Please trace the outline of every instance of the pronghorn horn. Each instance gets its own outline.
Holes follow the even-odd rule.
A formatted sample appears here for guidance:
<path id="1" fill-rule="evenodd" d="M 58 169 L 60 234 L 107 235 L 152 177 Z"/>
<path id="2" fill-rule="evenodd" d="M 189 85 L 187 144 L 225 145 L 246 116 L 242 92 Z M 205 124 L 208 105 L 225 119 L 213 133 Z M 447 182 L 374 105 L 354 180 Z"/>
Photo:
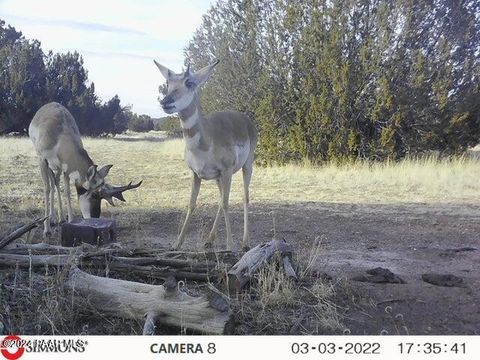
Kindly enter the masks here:
<path id="1" fill-rule="evenodd" d="M 104 187 L 101 192 L 101 196 L 108 202 L 113 206 L 115 206 L 113 202 L 112 197 L 114 197 L 121 201 L 125 202 L 125 200 L 123 196 L 123 192 L 129 190 L 137 188 L 141 185 L 143 181 L 140 181 L 139 183 L 132 185 L 132 181 L 128 185 L 122 186 L 113 186 L 109 185 Z"/>

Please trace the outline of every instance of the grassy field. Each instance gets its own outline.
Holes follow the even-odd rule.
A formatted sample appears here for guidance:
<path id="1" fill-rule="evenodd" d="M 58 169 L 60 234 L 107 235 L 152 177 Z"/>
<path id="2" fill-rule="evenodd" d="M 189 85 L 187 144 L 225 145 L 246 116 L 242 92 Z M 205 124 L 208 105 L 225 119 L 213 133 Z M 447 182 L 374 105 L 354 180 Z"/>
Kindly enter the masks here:
<path id="1" fill-rule="evenodd" d="M 395 163 L 377 163 L 371 164 L 364 162 L 341 166 L 330 164 L 319 167 L 306 164 L 266 167 L 255 167 L 251 187 L 251 200 L 252 208 L 260 206 L 267 211 L 283 204 L 292 205 L 322 206 L 332 208 L 349 204 L 368 213 L 377 206 L 389 206 L 408 205 L 410 212 L 423 212 L 425 205 L 446 213 L 452 205 L 457 213 L 467 213 L 478 210 L 473 205 L 480 203 L 480 162 L 469 155 L 452 159 L 437 159 L 433 157 L 420 160 L 408 159 Z M 145 137 L 135 134 L 116 138 L 84 138 L 84 146 L 97 165 L 114 164 L 107 181 L 115 184 L 123 184 L 129 181 L 144 180 L 142 186 L 137 190 L 126 193 L 127 203 L 117 202 L 118 206 L 112 207 L 104 202 L 104 216 L 117 218 L 124 227 L 129 230 L 128 237 L 136 239 L 139 245 L 147 244 L 153 239 L 163 235 L 147 231 L 144 226 L 149 220 L 158 222 L 158 212 L 177 214 L 170 220 L 180 226 L 188 203 L 190 194 L 191 174 L 183 159 L 183 139 L 167 140 L 158 135 Z M 28 138 L 0 138 L 0 235 L 19 223 L 28 221 L 43 214 L 43 187 L 33 146 Z M 213 216 L 218 199 L 218 190 L 213 181 L 204 181 L 198 199 L 199 212 Z M 242 183 L 241 174 L 237 172 L 234 176 L 230 201 L 232 210 L 241 211 L 242 195 Z M 201 238 L 208 229 L 205 225 L 203 229 L 196 229 Z M 74 201 L 74 215 L 79 216 L 78 203 Z"/>
<path id="2" fill-rule="evenodd" d="M 480 162 L 471 158 L 463 157 L 450 160 L 438 160 L 434 158 L 419 160 L 408 159 L 397 163 L 380 163 L 376 164 L 360 163 L 345 166 L 329 165 L 314 167 L 310 165 L 292 165 L 261 168 L 256 166 L 251 186 L 251 203 L 289 203 L 308 202 L 382 204 L 414 203 L 423 204 L 477 204 L 480 200 Z M 183 140 L 154 141 L 156 139 L 96 139 L 86 138 L 83 144 L 97 165 L 114 164 L 108 180 L 117 184 L 144 179 L 141 189 L 127 193 L 127 204 L 120 204 L 116 211 L 124 206 L 137 209 L 168 208 L 185 209 L 188 202 L 190 190 L 190 172 L 183 160 Z M 0 205 L 4 211 L 13 210 L 21 217 L 28 216 L 29 210 L 42 208 L 42 184 L 38 168 L 36 155 L 29 138 L 0 138 Z M 198 202 L 207 205 L 217 204 L 218 193 L 214 182 L 203 182 Z M 237 173 L 234 178 L 231 197 L 232 207 L 242 203 L 241 175 Z"/>

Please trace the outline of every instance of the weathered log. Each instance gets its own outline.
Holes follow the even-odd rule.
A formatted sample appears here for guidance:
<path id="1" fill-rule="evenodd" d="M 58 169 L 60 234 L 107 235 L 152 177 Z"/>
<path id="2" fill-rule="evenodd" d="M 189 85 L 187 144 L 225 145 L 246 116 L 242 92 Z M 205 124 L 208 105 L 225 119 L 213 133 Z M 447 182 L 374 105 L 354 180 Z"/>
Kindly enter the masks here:
<path id="1" fill-rule="evenodd" d="M 77 264 L 81 267 L 87 266 L 91 266 L 99 268 L 108 268 L 109 272 L 124 274 L 155 279 L 166 279 L 171 276 L 179 280 L 203 281 L 201 282 L 213 281 L 217 279 L 217 273 L 215 269 L 199 268 L 194 270 L 184 267 L 178 269 L 171 266 L 166 266 L 160 267 L 151 265 L 143 266 L 125 263 L 115 257 L 110 258 L 92 257 L 85 259 L 74 254 L 36 255 L 27 255 L 6 253 L 0 252 L 0 266 L 16 266 L 36 269 L 48 266 L 62 267 Z M 183 266 L 185 264 L 181 263 L 179 265 Z"/>
<path id="2" fill-rule="evenodd" d="M 206 297 L 193 297 L 175 287 L 168 289 L 162 285 L 152 285 L 122 280 L 100 277 L 88 274 L 73 266 L 70 271 L 69 278 L 66 283 L 66 287 L 72 289 L 81 296 L 89 299 L 90 303 L 98 310 L 115 316 L 142 321 L 147 317 L 147 321 L 144 327 L 144 333 L 153 333 L 155 321 L 163 324 L 206 334 L 224 334 L 231 319 L 231 310 L 221 311 L 211 306 L 211 301 Z"/>
<path id="3" fill-rule="evenodd" d="M 168 267 L 144 266 L 125 264 L 118 262 L 108 262 L 107 264 L 109 272 L 117 273 L 121 273 L 145 278 L 160 279 L 164 280 L 171 276 L 175 277 L 178 280 L 184 280 L 201 281 L 203 282 L 216 280 L 216 273 L 207 273 L 183 271 Z M 94 262 L 98 265 L 100 262 Z"/>
<path id="4" fill-rule="evenodd" d="M 10 254 L 0 253 L 0 266 L 9 266 L 30 267 L 35 268 L 49 266 L 62 267 L 74 263 L 75 258 L 70 255 L 63 254 L 51 255 L 28 255 Z"/>
<path id="5" fill-rule="evenodd" d="M 253 248 L 243 255 L 243 256 L 228 272 L 228 284 L 231 294 L 239 291 L 251 280 L 253 276 L 260 268 L 268 263 L 276 253 L 282 258 L 282 260 L 287 276 L 296 277 L 295 272 L 289 260 L 292 254 L 292 247 L 283 240 L 272 240 L 270 242 L 258 245 Z"/>
<path id="6" fill-rule="evenodd" d="M 10 244 L 1 250 L 0 253 L 25 254 L 79 254 L 83 260 L 96 257 L 103 257 L 116 258 L 126 263 L 138 265 L 157 265 L 188 269 L 190 271 L 196 271 L 200 272 L 215 269 L 219 264 L 228 263 L 234 264 L 236 261 L 231 253 L 223 251 L 216 253 L 202 253 L 187 251 L 172 251 L 166 248 L 145 249 L 143 248 L 124 248 L 117 244 L 113 244 L 109 246 L 100 248 L 90 244 L 84 243 L 78 246 L 72 247 L 66 247 L 44 243 L 30 244 L 17 244 Z"/>
<path id="7" fill-rule="evenodd" d="M 79 246 L 73 247 L 66 247 L 44 243 L 26 244 L 18 243 L 10 244 L 1 250 L 1 253 L 20 254 L 42 254 L 46 255 L 63 254 L 76 254 L 85 253 L 88 251 L 93 251 L 97 248 L 92 245 L 86 243 Z"/>
<path id="8" fill-rule="evenodd" d="M 20 237 L 24 234 L 30 231 L 34 228 L 39 224 L 43 222 L 48 217 L 42 217 L 44 218 L 39 218 L 28 224 L 24 225 L 21 226 L 9 234 L 5 236 L 0 239 L 0 249 L 2 249 L 3 248 L 16 239 Z"/>
<path id="9" fill-rule="evenodd" d="M 123 257 L 115 256 L 111 258 L 114 259 L 113 260 L 127 264 L 136 265 L 155 265 L 175 267 L 175 268 L 190 269 L 190 271 L 206 271 L 215 269 L 218 265 L 216 263 L 207 261 L 203 262 L 187 260 L 175 259 L 164 258 L 158 257 Z"/>
<path id="10" fill-rule="evenodd" d="M 156 324 L 158 321 L 158 317 L 156 314 L 152 313 L 147 313 L 145 317 L 145 323 L 143 329 L 143 335 L 155 335 Z"/>

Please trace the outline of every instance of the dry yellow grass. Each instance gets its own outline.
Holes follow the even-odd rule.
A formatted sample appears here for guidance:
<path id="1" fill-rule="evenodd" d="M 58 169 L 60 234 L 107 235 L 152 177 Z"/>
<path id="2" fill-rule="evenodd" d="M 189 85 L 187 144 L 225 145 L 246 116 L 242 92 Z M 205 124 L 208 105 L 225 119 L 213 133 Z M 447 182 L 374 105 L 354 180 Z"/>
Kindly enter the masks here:
<path id="1" fill-rule="evenodd" d="M 466 157 L 449 160 L 438 160 L 434 158 L 419 160 L 407 159 L 397 163 L 370 164 L 363 163 L 341 166 L 331 164 L 320 167 L 308 165 L 292 165 L 261 168 L 255 167 L 251 188 L 252 202 L 273 203 L 317 202 L 362 204 L 435 203 L 477 204 L 480 200 L 480 162 Z M 154 208 L 185 208 L 188 202 L 190 189 L 190 172 L 183 160 L 183 140 L 152 141 L 156 139 L 99 139 L 85 138 L 84 144 L 94 161 L 100 165 L 112 163 L 114 166 L 108 179 L 114 183 L 144 179 L 141 189 L 127 193 L 128 207 L 149 209 Z M 36 156 L 29 138 L 0 138 L 0 204 L 16 211 L 42 207 L 42 186 Z M 199 198 L 199 204 L 216 204 L 218 195 L 216 185 L 212 181 L 203 183 Z M 231 204 L 240 204 L 242 200 L 241 174 L 235 174 L 231 197 Z"/>
<path id="2" fill-rule="evenodd" d="M 306 164 L 269 167 L 265 168 L 255 167 L 251 187 L 252 206 L 261 203 L 266 205 L 284 203 L 304 203 L 315 204 L 328 203 L 333 206 L 337 203 L 367 205 L 362 208 L 369 212 L 369 205 L 382 204 L 429 204 L 443 211 L 453 204 L 457 212 L 469 213 L 473 207 L 463 207 L 480 203 L 480 161 L 469 157 L 446 160 L 432 158 L 417 160 L 409 159 L 396 163 L 381 163 L 375 164 L 361 163 L 339 166 L 333 164 L 317 167 Z M 111 208 L 105 202 L 106 216 L 121 216 L 123 224 L 142 237 L 139 221 L 146 212 L 164 209 L 186 209 L 189 200 L 191 175 L 183 159 L 184 144 L 181 139 L 163 141 L 158 135 L 145 138 L 135 135 L 120 138 L 84 139 L 85 148 L 98 165 L 114 164 L 108 180 L 115 184 L 144 179 L 140 189 L 126 193 L 127 203 Z M 30 220 L 43 212 L 43 187 L 33 146 L 28 138 L 0 138 L 0 234 L 16 224 Z M 217 187 L 211 180 L 203 183 L 198 201 L 199 206 L 216 205 L 218 198 Z M 231 205 L 239 209 L 242 202 L 242 184 L 241 173 L 234 175 L 231 197 Z M 74 212 L 79 215 L 78 204 L 74 200 Z"/>
<path id="3" fill-rule="evenodd" d="M 480 161 L 464 158 L 441 160 L 430 158 L 422 160 L 405 160 L 398 163 L 369 164 L 363 163 L 342 166 L 330 165 L 315 167 L 308 165 L 292 165 L 263 168 L 256 167 L 252 183 L 252 202 L 332 202 L 372 204 L 377 203 L 478 203 L 480 199 Z M 129 206 L 148 208 L 155 207 L 184 208 L 188 202 L 190 187 L 190 173 L 183 160 L 183 140 L 173 140 L 159 142 L 135 139 L 131 141 L 112 139 L 94 139 L 86 138 L 84 144 L 94 161 L 100 165 L 111 163 L 115 165 L 109 177 L 113 183 L 121 183 L 130 180 L 144 179 L 144 183 L 139 191 L 128 193 Z M 41 205 L 42 187 L 35 153 L 29 138 L 0 138 L 0 203 L 18 209 Z M 217 188 L 213 182 L 204 182 L 198 202 L 210 204 L 217 203 Z M 241 176 L 235 175 L 232 191 L 232 203 L 242 203 Z"/>

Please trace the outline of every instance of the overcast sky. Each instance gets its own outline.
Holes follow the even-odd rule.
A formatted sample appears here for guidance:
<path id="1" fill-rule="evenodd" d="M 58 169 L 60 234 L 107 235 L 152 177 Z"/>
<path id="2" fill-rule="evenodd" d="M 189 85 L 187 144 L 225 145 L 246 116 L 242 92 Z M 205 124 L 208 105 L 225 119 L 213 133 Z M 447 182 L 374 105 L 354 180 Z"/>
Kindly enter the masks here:
<path id="1" fill-rule="evenodd" d="M 89 73 L 89 79 L 95 83 L 96 92 L 103 100 L 107 100 L 116 94 L 120 96 L 123 105 L 131 104 L 135 112 L 155 117 L 164 116 L 157 101 L 159 85 L 165 81 L 153 63 L 153 58 L 175 71 L 180 71 L 183 64 L 183 49 L 191 38 L 194 31 L 201 23 L 203 14 L 209 9 L 214 0 L 86 0 L 79 1 L 56 0 L 0 0 L 0 17 L 28 37 L 40 40 L 44 51 L 64 52 L 76 50 L 83 56 L 85 66 Z"/>

